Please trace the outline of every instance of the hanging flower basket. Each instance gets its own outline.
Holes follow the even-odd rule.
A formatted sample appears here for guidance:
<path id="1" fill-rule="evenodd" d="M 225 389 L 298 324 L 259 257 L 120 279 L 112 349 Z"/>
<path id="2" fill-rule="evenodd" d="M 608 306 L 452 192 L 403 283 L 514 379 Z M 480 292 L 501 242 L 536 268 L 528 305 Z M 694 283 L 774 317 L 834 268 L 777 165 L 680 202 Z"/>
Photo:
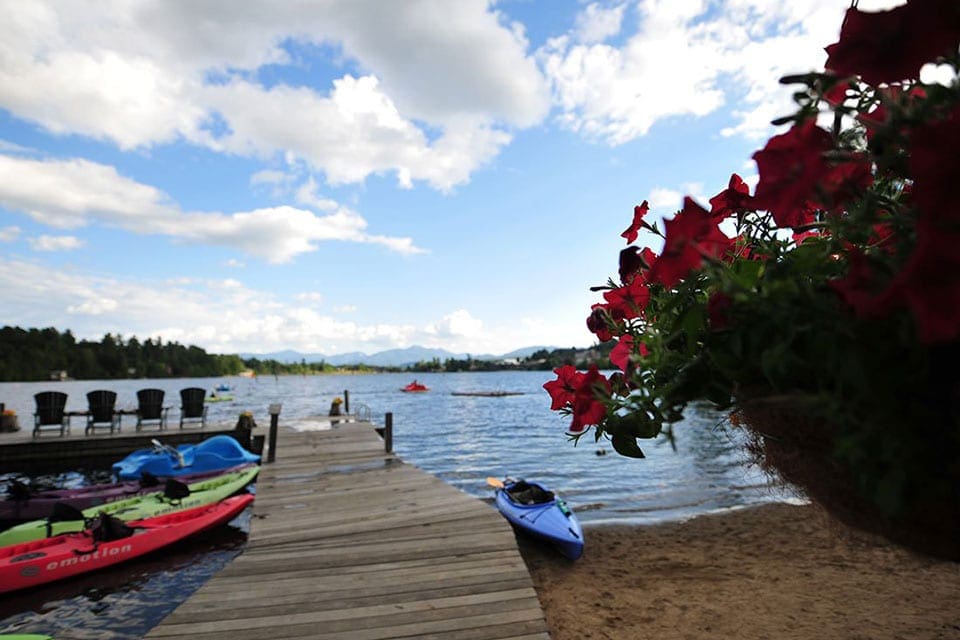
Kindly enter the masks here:
<path id="1" fill-rule="evenodd" d="M 607 438 L 619 454 L 642 459 L 642 440 L 672 436 L 689 403 L 705 400 L 733 415 L 751 435 L 751 447 L 761 465 L 796 486 L 840 519 L 928 553 L 960 559 L 960 117 L 960 4 L 954 0 L 910 0 L 880 13 L 848 9 L 837 43 L 828 47 L 827 69 L 780 79 L 793 87 L 797 111 L 773 122 L 790 126 L 753 155 L 759 177 L 753 189 L 737 174 L 704 206 L 688 196 L 674 217 L 659 221 L 642 201 L 622 236 L 629 245 L 620 252 L 618 276 L 595 288 L 604 298 L 593 306 L 585 324 L 603 343 L 616 339 L 609 361 L 618 371 L 608 377 L 595 365 L 584 373 L 569 365 L 556 369 L 557 378 L 545 384 L 554 409 L 570 416 L 569 436 Z M 930 62 L 938 66 L 937 82 L 921 82 L 920 70 Z"/>

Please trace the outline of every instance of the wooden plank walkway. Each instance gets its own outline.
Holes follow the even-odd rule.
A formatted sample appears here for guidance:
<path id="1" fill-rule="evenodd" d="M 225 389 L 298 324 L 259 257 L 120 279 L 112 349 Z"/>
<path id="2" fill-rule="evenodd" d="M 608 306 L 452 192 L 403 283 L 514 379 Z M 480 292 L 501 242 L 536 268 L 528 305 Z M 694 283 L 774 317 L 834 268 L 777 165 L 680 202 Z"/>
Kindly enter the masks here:
<path id="1" fill-rule="evenodd" d="M 510 526 L 493 507 L 384 452 L 383 443 L 370 423 L 346 423 L 325 431 L 296 432 L 280 428 L 276 462 L 264 465 L 258 479 L 249 540 L 243 553 L 180 606 L 146 636 L 153 639 L 258 640 L 281 638 L 314 638 L 326 640 L 444 639 L 471 640 L 487 639 L 544 640 L 549 638 L 540 605 Z"/>

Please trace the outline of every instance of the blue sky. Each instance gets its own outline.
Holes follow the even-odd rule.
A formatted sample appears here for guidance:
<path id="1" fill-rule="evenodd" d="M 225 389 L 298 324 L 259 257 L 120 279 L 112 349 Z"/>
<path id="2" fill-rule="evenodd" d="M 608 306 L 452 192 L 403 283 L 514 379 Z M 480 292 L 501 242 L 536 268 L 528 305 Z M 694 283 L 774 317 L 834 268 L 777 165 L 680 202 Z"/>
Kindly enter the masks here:
<path id="1" fill-rule="evenodd" d="M 216 352 L 266 352 L 288 348 L 330 354 L 420 345 L 471 353 L 502 353 L 527 345 L 586 346 L 595 342 L 583 323 L 597 295 L 588 289 L 612 276 L 634 206 L 647 198 L 658 215 L 672 215 L 686 193 L 705 203 L 736 172 L 755 183 L 752 155 L 774 131 L 768 121 L 791 111 L 789 89 L 777 84 L 780 75 L 822 68 L 825 46 L 836 41 L 847 0 L 578 2 L 569 0 L 353 0 L 254 2 L 150 0 L 72 3 L 4 0 L 0 39 L 0 276 L 5 324 L 70 329 L 80 338 L 159 336 Z M 890 6 L 862 0 L 861 10 Z"/>

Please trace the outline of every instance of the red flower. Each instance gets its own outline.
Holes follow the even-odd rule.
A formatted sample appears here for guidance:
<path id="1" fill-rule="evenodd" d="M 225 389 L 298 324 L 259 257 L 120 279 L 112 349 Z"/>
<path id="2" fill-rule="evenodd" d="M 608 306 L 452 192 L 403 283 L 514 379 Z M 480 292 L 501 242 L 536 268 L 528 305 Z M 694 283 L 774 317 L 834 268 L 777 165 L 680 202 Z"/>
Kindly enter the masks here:
<path id="1" fill-rule="evenodd" d="M 592 311 L 586 321 L 588 330 L 595 334 L 600 342 L 605 342 L 611 340 L 613 336 L 610 327 L 610 317 L 606 305 L 600 304 L 596 304 L 591 307 Z"/>
<path id="2" fill-rule="evenodd" d="M 607 408 L 602 399 L 611 397 L 611 385 L 604 375 L 600 373 L 596 365 L 591 365 L 588 371 L 584 374 L 576 391 L 572 406 L 573 418 L 567 433 L 575 435 L 583 433 L 588 426 L 598 424 L 607 416 Z"/>
<path id="3" fill-rule="evenodd" d="M 878 315 L 888 310 L 890 304 L 878 304 L 878 280 L 865 255 L 854 247 L 848 254 L 848 270 L 846 276 L 828 283 L 838 293 L 843 301 L 852 308 L 858 317 L 864 318 Z"/>
<path id="4" fill-rule="evenodd" d="M 551 410 L 558 410 L 570 404 L 574 401 L 575 394 L 583 379 L 584 374 L 578 371 L 571 365 L 565 365 L 553 371 L 558 376 L 556 380 L 550 381 L 544 384 L 543 387 L 550 395 L 552 400 L 551 406 Z"/>
<path id="5" fill-rule="evenodd" d="M 960 221 L 960 190 L 957 185 L 960 174 L 960 107 L 956 107 L 946 118 L 918 127 L 911 138 L 909 167 L 914 181 L 912 193 L 913 199 L 923 216 L 954 222 Z"/>
<path id="6" fill-rule="evenodd" d="M 732 241 L 720 231 L 717 220 L 687 196 L 684 202 L 684 208 L 671 220 L 665 221 L 665 234 L 664 249 L 651 267 L 648 278 L 651 282 L 658 282 L 667 287 L 671 287 L 684 278 L 687 274 L 701 266 L 704 256 L 721 257 L 732 245 Z"/>
<path id="7" fill-rule="evenodd" d="M 627 284 L 636 276 L 642 273 L 650 268 L 657 256 L 651 249 L 645 247 L 641 250 L 633 246 L 629 246 L 621 251 L 619 257 L 619 273 L 620 279 L 623 284 Z"/>
<path id="8" fill-rule="evenodd" d="M 816 186 L 830 170 L 823 155 L 834 146 L 830 134 L 817 126 L 811 121 L 792 127 L 787 133 L 772 137 L 763 150 L 756 152 L 753 157 L 758 167 L 760 179 L 755 191 L 754 204 L 757 208 L 770 211 L 779 227 L 796 227 L 809 222 L 810 214 L 807 202 L 815 196 Z"/>
<path id="9" fill-rule="evenodd" d="M 637 343 L 631 334 L 624 334 L 619 340 L 617 345 L 611 350 L 610 357 L 610 362 L 627 374 L 629 369 L 632 369 L 630 361 L 630 357 L 635 351 L 645 358 L 649 353 L 649 351 L 644 343 Z M 637 345 L 637 349 L 633 348 Z"/>
<path id="10" fill-rule="evenodd" d="M 620 235 L 626 239 L 628 244 L 632 243 L 637 239 L 639 229 L 647 227 L 643 220 L 644 216 L 648 213 L 649 209 L 648 203 L 645 199 L 641 205 L 635 206 L 633 220 L 630 226 Z"/>
<path id="11" fill-rule="evenodd" d="M 648 303 L 650 296 L 650 291 L 642 278 L 634 278 L 630 284 L 619 288 L 610 290 L 604 293 L 604 298 L 607 302 L 606 309 L 612 319 L 617 322 L 639 317 Z"/>
<path id="12" fill-rule="evenodd" d="M 731 319 L 730 313 L 733 306 L 733 299 L 728 295 L 722 292 L 715 292 L 708 297 L 707 306 L 707 310 L 709 323 L 712 330 L 719 331 L 725 329 L 730 325 Z"/>
<path id="13" fill-rule="evenodd" d="M 878 300 L 878 304 L 904 304 L 909 307 L 916 321 L 920 340 L 925 343 L 945 342 L 960 337 L 960 252 L 956 251 L 960 243 L 960 234 L 943 232 L 928 221 L 920 220 L 917 225 L 918 241 L 914 251 L 902 270 Z"/>
<path id="14" fill-rule="evenodd" d="M 710 199 L 711 209 L 711 214 L 721 219 L 740 213 L 752 208 L 752 198 L 749 194 L 749 187 L 738 174 L 732 174 L 727 189 Z"/>
<path id="15" fill-rule="evenodd" d="M 869 84 L 874 85 L 918 78 L 920 69 L 925 63 L 934 61 L 938 56 L 956 52 L 960 41 L 960 5 L 954 0 L 911 0 L 906 4 L 886 11 L 866 12 L 853 8 L 847 9 L 838 42 L 827 47 L 828 58 L 825 67 L 841 76 L 858 75 Z"/>
<path id="16" fill-rule="evenodd" d="M 819 198 L 824 207 L 838 213 L 847 203 L 861 196 L 866 189 L 873 183 L 872 167 L 870 161 L 861 154 L 856 157 L 831 167 L 823 177 L 818 187 Z"/>

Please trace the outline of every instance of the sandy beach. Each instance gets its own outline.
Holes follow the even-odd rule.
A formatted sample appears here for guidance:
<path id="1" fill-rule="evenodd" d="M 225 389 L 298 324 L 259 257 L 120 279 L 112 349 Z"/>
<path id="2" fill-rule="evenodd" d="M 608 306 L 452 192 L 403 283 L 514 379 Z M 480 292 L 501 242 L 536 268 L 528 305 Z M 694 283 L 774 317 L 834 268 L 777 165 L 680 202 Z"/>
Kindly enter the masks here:
<path id="1" fill-rule="evenodd" d="M 876 537 L 851 530 L 834 521 L 814 507 L 777 504 L 701 517 L 686 522 L 649 526 L 586 526 L 586 554 L 576 562 L 567 561 L 555 552 L 521 538 L 521 550 L 529 566 L 554 640 L 597 639 L 631 640 L 645 638 L 660 640 L 714 638 L 759 639 L 960 639 L 960 565 L 914 554 Z"/>

